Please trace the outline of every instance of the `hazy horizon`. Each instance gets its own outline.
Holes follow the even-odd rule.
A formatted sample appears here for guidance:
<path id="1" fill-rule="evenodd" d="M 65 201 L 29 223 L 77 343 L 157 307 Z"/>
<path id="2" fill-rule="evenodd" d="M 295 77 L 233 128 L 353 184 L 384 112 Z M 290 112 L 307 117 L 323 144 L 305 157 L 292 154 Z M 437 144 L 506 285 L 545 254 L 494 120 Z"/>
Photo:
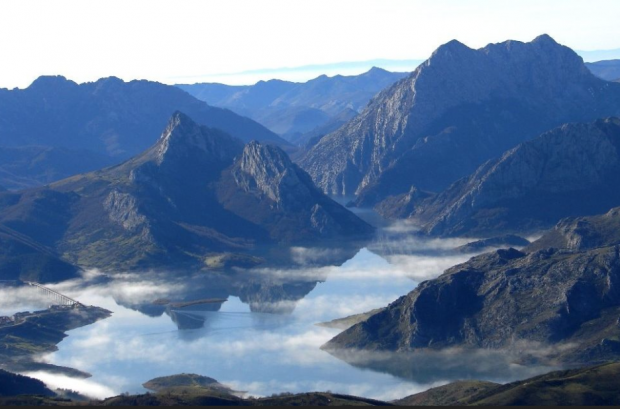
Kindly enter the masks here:
<path id="1" fill-rule="evenodd" d="M 288 2 L 280 0 L 266 0 L 259 3 L 246 0 L 185 1 L 181 4 L 167 0 L 136 0 L 129 3 L 116 0 L 82 2 L 75 0 L 48 2 L 41 0 L 1 2 L 0 13 L 9 17 L 0 28 L 0 44 L 6 64 L 0 83 L 1 88 L 25 88 L 41 75 L 61 75 L 81 83 L 115 75 L 123 80 L 144 79 L 166 83 L 219 82 L 232 85 L 253 84 L 260 80 L 279 79 L 300 82 L 322 75 L 354 75 L 364 72 L 378 59 L 384 63 L 376 66 L 393 71 L 415 68 L 415 63 L 424 60 L 441 44 L 456 39 L 473 48 L 507 40 L 529 41 L 543 33 L 549 34 L 559 42 L 581 52 L 587 61 L 620 57 L 620 28 L 616 18 L 620 4 L 610 0 L 594 0 L 586 3 L 578 0 L 537 2 L 530 0 L 511 5 L 485 0 L 476 0 L 464 5 L 454 0 L 428 1 L 387 0 L 380 2 L 369 0 L 343 0 L 336 3 L 323 0 Z"/>

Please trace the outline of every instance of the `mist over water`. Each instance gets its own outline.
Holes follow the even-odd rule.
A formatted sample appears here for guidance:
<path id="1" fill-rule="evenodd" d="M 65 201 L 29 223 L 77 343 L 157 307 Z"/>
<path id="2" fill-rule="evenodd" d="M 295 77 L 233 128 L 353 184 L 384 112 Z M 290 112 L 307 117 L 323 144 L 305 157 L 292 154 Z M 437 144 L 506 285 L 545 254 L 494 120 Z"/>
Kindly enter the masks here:
<path id="1" fill-rule="evenodd" d="M 348 362 L 319 349 L 340 331 L 315 324 L 366 312 L 385 306 L 413 290 L 419 282 L 434 278 L 450 267 L 472 257 L 450 251 L 468 240 L 423 240 L 411 235 L 410 227 L 402 225 L 383 229 L 376 241 L 352 250 L 351 246 L 322 248 L 295 247 L 277 251 L 287 251 L 292 261 L 291 267 L 266 266 L 248 270 L 238 268 L 214 273 L 198 272 L 186 275 L 161 273 L 119 274 L 109 278 L 91 270 L 82 280 L 57 284 L 53 288 L 88 305 L 94 305 L 113 311 L 112 318 L 75 330 L 60 344 L 58 352 L 39 358 L 47 362 L 92 373 L 92 378 L 81 381 L 41 372 L 28 374 L 52 386 L 73 389 L 93 397 L 102 398 L 126 392 L 144 393 L 142 384 L 155 377 L 184 373 L 194 373 L 211 377 L 237 390 L 256 397 L 285 392 L 330 391 L 385 400 L 401 398 L 453 380 L 476 376 L 505 381 L 521 378 L 527 371 L 512 371 L 508 361 L 502 373 L 495 364 L 484 370 L 467 368 L 467 364 L 479 364 L 485 359 L 482 355 L 471 357 L 456 367 L 447 363 L 451 360 L 416 359 L 406 368 L 396 368 L 389 364 L 390 358 L 357 354 Z M 36 304 L 36 297 L 20 291 L 0 290 L 0 305 L 2 316 L 15 307 L 15 300 L 23 306 Z M 184 305 L 189 302 L 207 299 L 221 301 L 204 304 Z M 487 362 L 498 362 L 494 355 Z"/>

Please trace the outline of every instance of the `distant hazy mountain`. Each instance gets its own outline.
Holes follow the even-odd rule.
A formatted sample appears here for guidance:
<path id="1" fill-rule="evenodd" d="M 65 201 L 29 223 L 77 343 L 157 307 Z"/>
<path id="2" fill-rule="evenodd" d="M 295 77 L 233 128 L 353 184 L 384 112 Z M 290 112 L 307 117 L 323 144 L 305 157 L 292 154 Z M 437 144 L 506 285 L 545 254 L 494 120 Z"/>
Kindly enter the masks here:
<path id="1" fill-rule="evenodd" d="M 90 172 L 113 164 L 115 160 L 106 155 L 84 150 L 78 151 L 62 148 L 58 148 L 34 146 L 24 147 L 0 147 L 0 183 L 6 187 L 13 190 L 44 185 L 80 173 Z"/>
<path id="2" fill-rule="evenodd" d="M 245 253 L 258 243 L 301 242 L 369 234 L 373 229 L 341 206 L 335 203 L 314 186 L 309 176 L 294 164 L 280 148 L 253 142 L 244 147 L 241 141 L 213 128 L 201 127 L 183 114 L 177 113 L 170 121 L 158 142 L 144 153 L 118 166 L 70 178 L 45 187 L 13 193 L 0 193 L 0 224 L 47 248 L 53 249 L 71 263 L 87 267 L 98 267 L 103 269 L 156 267 L 173 263 L 178 268 L 185 263 L 195 266 L 205 266 L 208 258 L 225 253 Z"/>
<path id="3" fill-rule="evenodd" d="M 574 223 L 585 228 L 588 241 L 577 244 L 569 240 L 565 241 L 564 249 L 536 249 L 545 243 L 557 243 L 557 232 L 552 232 L 553 237 L 544 237 L 523 252 L 512 249 L 485 254 L 448 270 L 439 278 L 422 283 L 412 292 L 389 305 L 386 310 L 351 328 L 336 337 L 325 346 L 329 350 L 354 349 L 404 352 L 424 349 L 437 350 L 454 347 L 480 349 L 510 349 L 514 352 L 522 351 L 519 358 L 525 362 L 544 362 L 558 364 L 596 364 L 620 359 L 620 329 L 618 322 L 620 307 L 620 235 L 607 228 L 607 224 L 617 227 L 620 223 L 620 209 L 615 209 L 604 216 Z M 565 230 L 565 223 L 557 228 L 560 232 Z M 578 238 L 569 234 L 566 238 Z"/>
<path id="4" fill-rule="evenodd" d="M 550 228 L 564 217 L 597 214 L 620 205 L 620 119 L 614 118 L 587 124 L 570 124 L 546 133 L 511 150 L 498 159 L 492 160 L 483 165 L 469 177 L 462 179 L 438 195 L 411 193 L 387 200 L 377 207 L 384 214 L 412 218 L 422 225 L 424 230 L 432 234 L 450 235 L 486 236 L 509 232 L 534 232 Z"/>
<path id="5" fill-rule="evenodd" d="M 324 137 L 299 162 L 325 192 L 341 195 L 359 195 L 358 205 L 372 205 L 389 196 L 408 192 L 414 186 L 424 191 L 441 191 L 459 179 L 475 171 L 480 165 L 523 142 L 564 123 L 591 121 L 604 116 L 620 115 L 620 86 L 597 78 L 586 68 L 581 58 L 570 49 L 560 45 L 545 34 L 528 44 L 514 41 L 491 45 L 479 50 L 473 50 L 456 41 L 443 45 L 412 74 L 376 96 L 362 113 L 337 131 Z"/>
<path id="6" fill-rule="evenodd" d="M 127 158 L 142 152 L 154 143 L 171 115 L 178 110 L 189 113 L 200 124 L 221 129 L 247 142 L 254 140 L 285 144 L 280 138 L 257 123 L 227 110 L 210 106 L 175 87 L 148 81 L 134 81 L 126 83 L 114 77 L 79 85 L 62 77 L 40 77 L 28 89 L 0 90 L 0 146 L 17 147 L 34 145 L 48 147 L 57 147 L 75 150 L 87 150 L 116 158 Z"/>
<path id="7" fill-rule="evenodd" d="M 620 60 L 611 60 L 607 61 L 602 61 L 591 63 L 587 63 L 586 65 L 590 70 L 593 74 L 603 79 L 610 81 L 615 81 L 620 80 Z"/>
<path id="8" fill-rule="evenodd" d="M 252 86 L 228 86 L 221 84 L 211 84 L 177 85 L 183 90 L 212 105 L 227 108 L 254 119 L 280 135 L 293 142 L 301 138 L 309 139 L 313 136 L 304 136 L 318 130 L 346 112 L 360 112 L 375 94 L 407 75 L 403 73 L 392 73 L 378 68 L 374 68 L 366 73 L 356 76 L 340 76 L 328 77 L 324 75 L 305 83 L 296 83 L 278 80 L 262 81 Z"/>

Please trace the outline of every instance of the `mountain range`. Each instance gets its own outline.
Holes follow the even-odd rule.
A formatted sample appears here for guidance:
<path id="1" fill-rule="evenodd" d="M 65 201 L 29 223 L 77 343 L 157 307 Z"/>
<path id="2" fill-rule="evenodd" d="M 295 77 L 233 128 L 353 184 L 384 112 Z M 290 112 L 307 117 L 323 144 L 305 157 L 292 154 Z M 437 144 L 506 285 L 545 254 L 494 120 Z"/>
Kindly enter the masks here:
<path id="1" fill-rule="evenodd" d="M 585 63 L 592 73 L 601 78 L 610 81 L 616 81 L 620 80 L 620 60 L 609 60 L 605 61 L 601 61 L 590 63 Z"/>
<path id="2" fill-rule="evenodd" d="M 604 215 L 565 220 L 546 235 L 520 252 L 514 249 L 500 250 L 475 257 L 465 263 L 449 269 L 439 278 L 421 283 L 415 290 L 391 304 L 386 309 L 340 334 L 324 347 L 328 350 L 358 350 L 410 352 L 418 350 L 442 350 L 452 348 L 519 351 L 521 362 L 544 362 L 565 365 L 588 365 L 617 360 L 620 356 L 620 328 L 617 323 L 620 312 L 620 235 L 617 228 L 620 224 L 620 209 L 614 209 Z"/>
<path id="3" fill-rule="evenodd" d="M 435 235 L 488 237 L 493 235 L 509 233 L 532 234 L 551 228 L 564 217 L 598 214 L 620 205 L 620 119 L 608 118 L 585 124 L 567 124 L 520 145 L 497 159 L 489 161 L 483 165 L 470 176 L 462 179 L 437 195 L 413 189 L 405 195 L 389 198 L 378 206 L 378 210 L 387 216 L 409 218 L 421 226 L 425 232 Z"/>
<path id="4" fill-rule="evenodd" d="M 177 86 L 211 105 L 230 109 L 242 115 L 250 117 L 286 139 L 298 145 L 305 145 L 312 137 L 334 131 L 362 110 L 375 94 L 408 74 L 402 73 L 392 73 L 379 68 L 374 68 L 364 74 L 353 76 L 338 75 L 331 77 L 324 75 L 304 83 L 297 83 L 279 80 L 261 81 L 251 86 L 231 86 L 213 83 L 179 85 Z"/>
<path id="5" fill-rule="evenodd" d="M 86 150 L 75 150 L 57 147 L 29 146 L 21 146 L 17 147 L 0 147 L 0 183 L 10 190 L 16 190 L 48 184 L 80 173 L 84 173 L 100 169 L 114 164 L 115 160 L 107 155 Z"/>
<path id="6" fill-rule="evenodd" d="M 90 83 L 78 84 L 63 77 L 40 77 L 25 89 L 0 89 L 0 156 L 0 184 L 12 188 L 30 187 L 45 184 L 76 174 L 94 170 L 111 164 L 118 163 L 142 152 L 154 143 L 171 115 L 177 110 L 185 112 L 202 125 L 218 128 L 246 142 L 253 140 L 271 143 L 284 147 L 290 146 L 287 142 L 256 122 L 236 114 L 229 110 L 209 106 L 176 87 L 148 81 L 136 81 L 126 82 L 114 77 L 106 78 Z"/>
<path id="7" fill-rule="evenodd" d="M 157 143 L 143 153 L 117 166 L 69 178 L 44 187 L 0 194 L 0 224 L 12 237 L 45 249 L 45 254 L 56 255 L 65 262 L 83 267 L 97 267 L 106 270 L 188 265 L 206 267 L 209 257 L 233 253 L 248 253 L 258 244 L 299 243 L 368 235 L 373 229 L 344 208 L 327 197 L 315 186 L 309 176 L 293 163 L 280 147 L 254 141 L 244 146 L 243 142 L 219 130 L 200 126 L 183 113 L 175 113 Z M 32 266 L 32 257 L 19 257 L 23 271 Z M 18 256 L 9 248 L 2 248 L 3 256 L 12 259 Z"/>
<path id="8" fill-rule="evenodd" d="M 390 196 L 404 194 L 414 188 L 420 191 L 440 192 L 458 180 L 469 175 L 488 160 L 498 157 L 508 150 L 549 130 L 568 122 L 588 122 L 599 118 L 620 115 L 620 85 L 595 77 L 586 67 L 582 59 L 570 49 L 559 44 L 546 34 L 529 43 L 509 41 L 474 50 L 454 40 L 442 46 L 413 73 L 377 95 L 362 113 L 338 130 L 324 137 L 301 158 L 299 163 L 313 178 L 316 184 L 327 193 L 345 196 L 357 195 L 357 206 L 372 206 Z"/>

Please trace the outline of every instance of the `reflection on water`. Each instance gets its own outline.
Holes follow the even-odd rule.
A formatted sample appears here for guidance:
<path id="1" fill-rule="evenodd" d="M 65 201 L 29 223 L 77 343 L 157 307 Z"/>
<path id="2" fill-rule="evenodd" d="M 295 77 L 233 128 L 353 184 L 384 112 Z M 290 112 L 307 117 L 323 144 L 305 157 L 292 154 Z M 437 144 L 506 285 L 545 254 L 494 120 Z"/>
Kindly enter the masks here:
<path id="1" fill-rule="evenodd" d="M 281 392 L 330 391 L 387 400 L 400 398 L 452 380 L 467 377 L 510 380 L 520 377 L 526 372 L 500 372 L 496 366 L 486 371 L 466 369 L 483 360 L 474 358 L 455 366 L 453 360 L 417 359 L 393 365 L 387 357 L 365 359 L 346 357 L 349 364 L 319 349 L 339 331 L 314 325 L 382 307 L 413 290 L 418 282 L 438 276 L 446 268 L 467 260 L 470 256 L 449 252 L 464 241 L 426 241 L 413 237 L 407 225 L 384 229 L 374 243 L 331 243 L 320 248 L 278 247 L 261 250 L 270 254 L 271 263 L 252 269 L 234 269 L 178 275 L 156 272 L 108 277 L 90 271 L 83 281 L 59 284 L 56 289 L 87 304 L 96 305 L 114 311 L 114 317 L 74 331 L 59 346 L 59 351 L 45 358 L 54 364 L 76 368 L 93 374 L 93 379 L 77 384 L 69 379 L 42 374 L 33 374 L 54 386 L 75 389 L 99 397 L 126 392 L 144 392 L 141 384 L 155 377 L 181 373 L 195 373 L 215 378 L 237 390 L 247 391 L 251 395 L 268 395 Z M 0 308 L 5 309 L 25 294 L 7 293 L 0 302 Z"/>

